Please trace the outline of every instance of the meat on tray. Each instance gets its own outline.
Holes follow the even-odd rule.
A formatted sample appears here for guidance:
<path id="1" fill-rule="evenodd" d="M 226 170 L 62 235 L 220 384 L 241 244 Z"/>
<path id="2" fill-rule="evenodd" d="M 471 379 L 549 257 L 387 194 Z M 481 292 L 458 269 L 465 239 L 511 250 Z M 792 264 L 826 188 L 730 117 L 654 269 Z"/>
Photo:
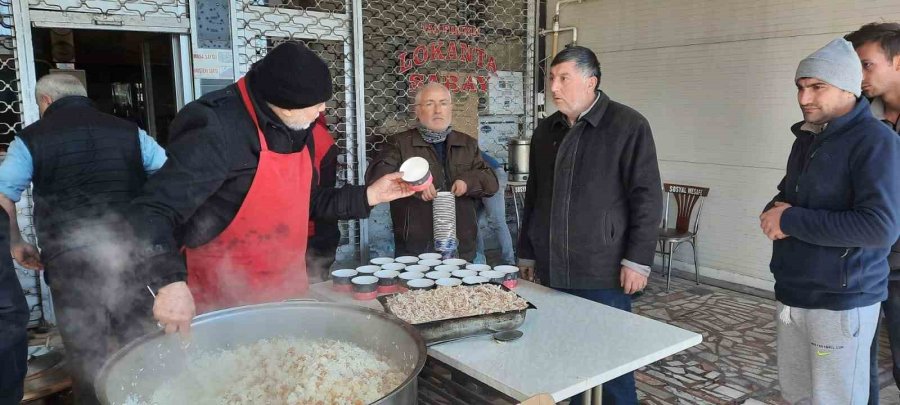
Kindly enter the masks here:
<path id="1" fill-rule="evenodd" d="M 527 309 L 528 305 L 526 301 L 513 292 L 501 289 L 498 285 L 483 284 L 475 286 L 469 286 L 447 287 L 424 291 L 412 291 L 392 296 L 387 299 L 388 310 L 401 319 L 411 324 L 418 324 L 441 320 L 458 318 Z"/>

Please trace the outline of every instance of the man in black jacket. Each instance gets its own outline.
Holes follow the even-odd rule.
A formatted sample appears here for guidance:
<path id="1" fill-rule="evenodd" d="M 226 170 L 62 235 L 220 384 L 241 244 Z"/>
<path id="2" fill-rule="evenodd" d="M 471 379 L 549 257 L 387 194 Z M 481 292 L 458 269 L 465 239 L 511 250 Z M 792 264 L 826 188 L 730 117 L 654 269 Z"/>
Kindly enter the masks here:
<path id="1" fill-rule="evenodd" d="M 135 227 L 144 241 L 141 257 L 151 288 L 157 291 L 153 312 L 168 333 L 188 331 L 194 314 L 244 304 L 278 301 L 305 293 L 308 287 L 305 259 L 310 216 L 343 219 L 367 217 L 371 206 L 413 194 L 396 173 L 386 175 L 368 186 L 320 187 L 314 182 L 312 125 L 332 95 L 332 80 L 327 64 L 302 43 L 289 41 L 274 48 L 235 84 L 206 95 L 184 107 L 172 123 L 167 164 L 149 180 L 143 194 L 135 200 Z"/>
<path id="2" fill-rule="evenodd" d="M 595 54 L 586 47 L 571 46 L 558 53 L 551 65 L 549 84 L 558 112 L 545 119 L 534 132 L 530 157 L 532 172 L 527 184 L 523 224 L 518 243 L 519 263 L 526 278 L 536 277 L 542 283 L 556 289 L 627 311 L 631 311 L 631 294 L 645 288 L 653 259 L 662 207 L 661 185 L 654 143 L 648 121 L 633 109 L 610 100 L 606 94 L 598 90 L 601 69 Z M 633 373 L 628 373 L 603 385 L 603 401 L 615 404 L 637 404 Z M 572 402 L 579 405 L 582 399 L 577 395 Z"/>

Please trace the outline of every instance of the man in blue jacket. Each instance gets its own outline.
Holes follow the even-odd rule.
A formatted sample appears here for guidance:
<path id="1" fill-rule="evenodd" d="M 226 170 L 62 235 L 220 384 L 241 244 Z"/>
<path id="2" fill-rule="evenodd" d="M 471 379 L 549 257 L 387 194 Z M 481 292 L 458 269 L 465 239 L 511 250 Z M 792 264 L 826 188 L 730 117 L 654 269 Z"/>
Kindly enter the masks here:
<path id="1" fill-rule="evenodd" d="M 761 216 L 761 228 L 773 242 L 773 255 L 770 266 L 774 275 L 778 317 L 777 328 L 777 348 L 780 384 L 784 398 L 792 403 L 809 400 L 814 404 L 866 404 L 869 393 L 869 349 L 875 332 L 881 302 L 887 297 L 888 254 L 900 231 L 900 141 L 892 131 L 872 116 L 868 100 L 860 98 L 862 76 L 861 65 L 853 46 L 844 39 L 836 39 L 801 62 L 795 76 L 799 103 L 805 120 L 790 128 L 796 137 L 787 165 L 786 175 L 779 186 L 779 192 Z"/>

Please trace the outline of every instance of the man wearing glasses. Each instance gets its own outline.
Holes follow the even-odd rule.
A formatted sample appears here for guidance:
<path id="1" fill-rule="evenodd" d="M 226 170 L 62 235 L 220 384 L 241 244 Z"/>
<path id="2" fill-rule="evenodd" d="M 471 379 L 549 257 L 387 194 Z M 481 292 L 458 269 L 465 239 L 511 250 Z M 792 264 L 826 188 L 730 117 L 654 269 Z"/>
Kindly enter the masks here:
<path id="1" fill-rule="evenodd" d="M 386 174 L 396 172 L 404 161 L 412 157 L 422 157 L 428 161 L 433 179 L 431 186 L 413 196 L 392 201 L 391 208 L 396 256 L 413 255 L 434 251 L 432 213 L 432 202 L 439 191 L 450 191 L 456 196 L 456 219 L 459 257 L 471 262 L 475 256 L 475 243 L 477 232 L 476 204 L 481 198 L 493 195 L 498 191 L 498 181 L 492 170 L 482 158 L 476 138 L 452 129 L 452 97 L 450 91 L 440 83 L 430 83 L 421 87 L 415 94 L 415 112 L 418 123 L 417 127 L 391 136 L 371 163 L 366 176 L 367 184 Z"/>

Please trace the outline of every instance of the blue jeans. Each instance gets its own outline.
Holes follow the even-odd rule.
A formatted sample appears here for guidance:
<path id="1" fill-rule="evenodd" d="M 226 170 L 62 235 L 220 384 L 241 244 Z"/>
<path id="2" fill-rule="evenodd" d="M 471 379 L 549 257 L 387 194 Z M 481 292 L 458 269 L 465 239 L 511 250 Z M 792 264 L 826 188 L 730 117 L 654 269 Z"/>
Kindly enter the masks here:
<path id="1" fill-rule="evenodd" d="M 605 404 L 622 405 L 637 405 L 637 396 L 634 375 L 632 371 L 628 373 L 604 383 L 602 387 L 602 401 Z M 567 293 L 596 302 L 615 308 L 631 312 L 631 296 L 624 293 L 621 288 L 609 289 L 594 289 L 590 290 L 562 289 L 557 288 L 556 290 Z M 583 395 L 579 394 L 572 397 L 569 405 L 583 405 Z"/>
<path id="2" fill-rule="evenodd" d="M 494 171 L 499 183 L 499 189 L 493 196 L 486 198 L 482 198 L 482 203 L 478 210 L 478 226 L 481 228 L 489 224 L 492 232 L 497 238 L 499 242 L 502 256 L 502 264 L 515 265 L 515 258 L 512 240 L 508 226 L 506 222 L 506 212 L 505 191 L 507 184 L 507 173 L 501 168 L 494 169 Z M 478 231 L 476 239 L 476 256 L 475 263 L 486 263 L 486 259 L 484 255 L 484 240 L 482 232 Z"/>

